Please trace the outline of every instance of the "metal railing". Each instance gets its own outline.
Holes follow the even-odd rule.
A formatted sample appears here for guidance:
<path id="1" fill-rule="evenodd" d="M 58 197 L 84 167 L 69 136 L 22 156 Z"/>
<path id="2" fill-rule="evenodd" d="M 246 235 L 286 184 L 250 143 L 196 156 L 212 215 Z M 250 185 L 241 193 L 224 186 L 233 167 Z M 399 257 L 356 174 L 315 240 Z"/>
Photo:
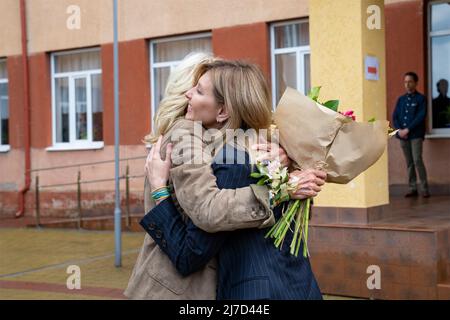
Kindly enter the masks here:
<path id="1" fill-rule="evenodd" d="M 88 180 L 82 180 L 81 175 L 81 167 L 91 166 L 110 163 L 114 163 L 114 160 L 106 160 L 100 161 L 82 163 L 71 165 L 66 165 L 34 169 L 30 170 L 31 173 L 35 173 L 35 203 L 36 223 L 36 227 L 41 227 L 40 198 L 40 190 L 48 188 L 52 188 L 77 185 L 77 226 L 80 230 L 82 227 L 82 220 L 83 216 L 82 211 L 82 203 L 81 199 L 82 195 L 82 185 L 87 184 L 114 181 L 116 178 L 111 178 Z M 69 168 L 78 168 L 77 177 L 76 182 L 54 184 L 40 185 L 38 172 L 60 170 Z M 141 178 L 145 177 L 145 174 L 137 175 L 129 175 L 129 165 L 128 161 L 133 160 L 139 160 L 146 159 L 146 156 L 141 156 L 137 157 L 132 157 L 119 159 L 120 162 L 127 161 L 125 174 L 119 177 L 120 180 L 125 179 L 125 198 L 126 226 L 128 229 L 131 225 L 130 208 L 130 179 Z"/>

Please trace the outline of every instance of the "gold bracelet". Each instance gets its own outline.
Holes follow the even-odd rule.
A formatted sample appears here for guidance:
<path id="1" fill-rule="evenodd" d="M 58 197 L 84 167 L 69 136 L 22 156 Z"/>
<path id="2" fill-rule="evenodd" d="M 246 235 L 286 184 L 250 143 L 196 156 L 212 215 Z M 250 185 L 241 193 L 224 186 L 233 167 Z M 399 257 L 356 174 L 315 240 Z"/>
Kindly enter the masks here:
<path id="1" fill-rule="evenodd" d="M 158 204 L 165 200 L 166 199 L 170 197 L 168 196 L 164 196 L 160 198 L 159 197 L 156 201 L 155 199 L 155 203 L 159 203 Z"/>
<path id="2" fill-rule="evenodd" d="M 163 189 L 167 188 L 168 190 L 168 187 L 166 186 L 162 186 L 160 187 L 159 187 L 153 190 L 151 190 L 151 193 L 157 192 Z"/>

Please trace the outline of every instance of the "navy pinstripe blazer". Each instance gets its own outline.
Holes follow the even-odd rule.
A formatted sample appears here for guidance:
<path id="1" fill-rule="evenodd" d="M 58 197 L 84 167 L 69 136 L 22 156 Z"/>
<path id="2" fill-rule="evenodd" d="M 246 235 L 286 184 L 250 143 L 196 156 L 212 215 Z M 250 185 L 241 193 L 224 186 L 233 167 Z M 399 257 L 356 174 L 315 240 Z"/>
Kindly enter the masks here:
<path id="1" fill-rule="evenodd" d="M 229 232 L 208 233 L 198 228 L 189 220 L 185 222 L 169 197 L 153 209 L 139 222 L 142 226 L 168 256 L 179 272 L 183 275 L 188 275 L 202 268 L 215 255 L 218 259 L 218 270 L 217 299 L 249 300 L 266 299 L 322 299 L 319 287 L 312 272 L 309 260 L 302 257 L 302 247 L 298 258 L 289 254 L 289 246 L 293 233 L 287 235 L 282 250 L 275 248 L 273 240 L 263 238 L 268 229 L 247 229 Z M 248 186 L 256 181 L 249 176 L 252 170 L 247 153 L 225 146 L 219 156 L 212 165 L 218 187 L 222 189 L 235 189 Z M 245 158 L 245 164 L 232 164 L 238 157 Z M 274 209 L 275 216 L 278 220 L 281 214 L 281 207 Z"/>

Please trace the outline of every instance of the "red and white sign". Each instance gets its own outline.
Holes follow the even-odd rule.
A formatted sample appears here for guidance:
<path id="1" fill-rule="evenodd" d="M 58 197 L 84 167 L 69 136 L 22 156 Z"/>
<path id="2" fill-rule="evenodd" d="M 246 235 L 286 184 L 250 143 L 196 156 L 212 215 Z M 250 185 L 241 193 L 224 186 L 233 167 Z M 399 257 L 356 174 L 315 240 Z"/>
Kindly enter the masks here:
<path id="1" fill-rule="evenodd" d="M 368 80 L 375 80 L 375 81 L 379 80 L 379 61 L 377 57 L 371 56 L 366 56 L 365 59 L 365 78 Z"/>

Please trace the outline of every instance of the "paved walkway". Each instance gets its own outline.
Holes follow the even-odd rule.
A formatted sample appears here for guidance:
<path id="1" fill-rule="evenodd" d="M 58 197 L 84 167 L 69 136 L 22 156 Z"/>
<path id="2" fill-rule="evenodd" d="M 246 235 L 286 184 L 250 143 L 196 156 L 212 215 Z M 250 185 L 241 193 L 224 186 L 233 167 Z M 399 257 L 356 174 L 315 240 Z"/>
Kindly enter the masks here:
<path id="1" fill-rule="evenodd" d="M 122 237 L 122 267 L 117 269 L 114 265 L 114 233 L 110 231 L 93 231 L 65 229 L 47 229 L 13 228 L 0 228 L 0 300 L 11 299 L 54 299 L 58 300 L 75 299 L 125 299 L 123 292 L 133 268 L 144 237 L 143 233 L 131 232 L 123 232 Z M 80 271 L 81 289 L 68 289 L 66 283 L 71 274 L 67 274 L 67 268 L 72 265 L 79 265 Z M 325 296 L 324 299 L 346 299 L 338 297 Z"/>
<path id="2" fill-rule="evenodd" d="M 126 286 L 144 237 L 144 233 L 123 233 L 122 240 L 122 267 L 117 269 L 114 265 L 114 232 L 65 230 L 46 230 L 6 228 L 0 230 L 0 299 L 121 299 L 125 298 L 122 294 Z M 69 276 L 66 269 L 71 265 L 77 265 L 80 269 L 81 290 L 68 289 L 66 283 Z"/>

